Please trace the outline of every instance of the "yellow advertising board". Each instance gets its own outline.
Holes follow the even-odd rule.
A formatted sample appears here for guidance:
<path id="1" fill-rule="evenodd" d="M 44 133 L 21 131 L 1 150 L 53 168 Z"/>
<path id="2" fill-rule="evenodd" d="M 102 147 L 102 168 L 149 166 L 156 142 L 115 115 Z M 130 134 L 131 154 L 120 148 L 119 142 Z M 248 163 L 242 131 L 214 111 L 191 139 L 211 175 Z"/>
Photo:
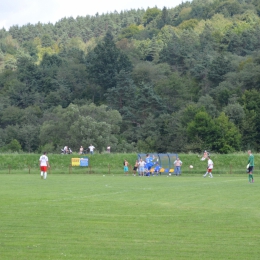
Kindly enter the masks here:
<path id="1" fill-rule="evenodd" d="M 71 165 L 74 166 L 80 166 L 80 158 L 71 158 Z"/>

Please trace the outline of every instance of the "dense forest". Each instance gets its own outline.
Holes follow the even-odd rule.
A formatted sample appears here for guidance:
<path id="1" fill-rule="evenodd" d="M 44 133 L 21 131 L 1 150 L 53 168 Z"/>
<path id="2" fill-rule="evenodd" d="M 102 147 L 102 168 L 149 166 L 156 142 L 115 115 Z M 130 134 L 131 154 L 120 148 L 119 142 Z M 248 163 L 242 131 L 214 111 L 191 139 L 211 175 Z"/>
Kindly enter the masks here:
<path id="1" fill-rule="evenodd" d="M 58 152 L 65 144 L 77 151 L 81 144 L 86 148 L 92 143 L 100 153 L 110 144 L 112 152 L 196 152 L 206 149 L 213 152 L 226 153 L 251 149 L 260 152 L 260 0 L 194 0 L 190 2 L 185 2 L 174 8 L 152 8 L 133 10 L 73 18 L 63 18 L 54 24 L 29 24 L 22 26 L 13 25 L 7 32 L 3 27 L 0 31 L 0 151 L 49 152 Z"/>

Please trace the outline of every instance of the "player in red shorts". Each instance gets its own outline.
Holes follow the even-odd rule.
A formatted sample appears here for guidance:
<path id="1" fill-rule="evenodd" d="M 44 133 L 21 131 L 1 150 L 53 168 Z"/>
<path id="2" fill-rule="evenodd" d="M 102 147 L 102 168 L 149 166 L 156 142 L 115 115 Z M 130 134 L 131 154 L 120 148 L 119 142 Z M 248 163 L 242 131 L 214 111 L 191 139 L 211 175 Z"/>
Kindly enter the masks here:
<path id="1" fill-rule="evenodd" d="M 46 154 L 48 153 L 44 152 L 43 155 L 40 156 L 39 163 L 40 168 L 41 172 L 41 177 L 42 179 L 46 179 L 47 177 L 47 169 L 50 168 L 50 167 L 47 155 Z"/>
<path id="2" fill-rule="evenodd" d="M 213 162 L 210 158 L 210 156 L 208 156 L 208 163 L 207 172 L 202 176 L 205 177 L 207 176 L 208 173 L 209 175 L 210 176 L 208 177 L 213 178 L 212 172 L 213 166 Z"/>

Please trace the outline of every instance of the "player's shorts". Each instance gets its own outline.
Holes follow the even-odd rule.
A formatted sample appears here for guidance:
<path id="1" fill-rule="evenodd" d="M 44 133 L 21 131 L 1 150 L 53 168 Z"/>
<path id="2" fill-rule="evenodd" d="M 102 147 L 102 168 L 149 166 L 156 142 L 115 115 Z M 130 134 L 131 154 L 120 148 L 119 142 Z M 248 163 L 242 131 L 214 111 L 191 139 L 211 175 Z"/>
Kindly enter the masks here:
<path id="1" fill-rule="evenodd" d="M 144 167 L 142 166 L 140 166 L 139 169 L 140 172 L 144 172 Z"/>
<path id="2" fill-rule="evenodd" d="M 135 172 L 137 169 L 137 167 L 135 165 L 133 169 Z"/>
<path id="3" fill-rule="evenodd" d="M 40 166 L 41 171 L 46 172 L 47 172 L 47 166 Z"/>
<path id="4" fill-rule="evenodd" d="M 253 172 L 254 166 L 249 166 L 248 171 L 249 172 Z"/>
<path id="5" fill-rule="evenodd" d="M 124 166 L 124 172 L 128 172 L 128 166 Z"/>
<path id="6" fill-rule="evenodd" d="M 212 169 L 210 169 L 206 170 L 210 173 L 212 172 Z"/>

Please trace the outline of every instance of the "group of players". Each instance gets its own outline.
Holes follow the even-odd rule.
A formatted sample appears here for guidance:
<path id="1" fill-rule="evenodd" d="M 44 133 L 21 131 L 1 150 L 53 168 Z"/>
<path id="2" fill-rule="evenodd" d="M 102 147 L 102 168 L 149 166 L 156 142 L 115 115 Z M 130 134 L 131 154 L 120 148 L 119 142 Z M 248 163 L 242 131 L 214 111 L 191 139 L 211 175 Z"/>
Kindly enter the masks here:
<path id="1" fill-rule="evenodd" d="M 138 171 L 139 176 L 146 176 L 157 175 L 161 174 L 161 168 L 162 168 L 159 163 L 159 159 L 154 156 L 150 156 L 150 154 L 146 154 L 144 161 L 141 157 L 140 160 L 136 160 L 135 164 L 133 168 L 133 174 L 135 177 Z M 176 176 L 179 176 L 180 174 L 180 168 L 182 164 L 182 163 L 179 158 L 176 158 L 175 162 L 174 160 L 175 171 L 174 171 Z M 127 160 L 124 160 L 124 171 L 125 175 L 128 175 L 129 169 L 129 164 Z"/>
<path id="2" fill-rule="evenodd" d="M 158 175 L 160 171 L 161 167 L 158 162 L 158 160 L 155 156 L 151 157 L 148 153 L 144 161 L 141 157 L 140 161 L 136 160 L 133 170 L 134 174 L 133 175 L 135 176 L 138 170 L 139 176 L 151 176 L 149 175 L 154 174 Z M 214 165 L 214 164 L 210 156 L 209 152 L 205 150 L 201 159 L 201 161 L 208 160 L 208 163 L 206 172 L 203 176 L 204 178 L 208 176 L 208 174 L 210 178 L 213 178 L 212 172 Z M 253 171 L 254 167 L 254 157 L 251 151 L 252 150 L 248 150 L 248 156 L 249 154 L 247 169 L 249 179 L 249 183 L 254 183 Z M 177 172 L 175 168 L 177 177 L 180 173 L 180 167 L 182 164 L 178 157 L 177 159 L 174 163 L 176 169 L 177 168 L 178 168 Z M 129 169 L 128 167 L 129 163 L 125 159 L 124 161 L 124 172 L 127 176 L 128 174 Z M 151 169 L 154 165 L 154 169 L 152 174 Z M 176 161 L 179 164 L 176 168 Z"/>
<path id="3" fill-rule="evenodd" d="M 144 161 L 142 158 L 138 161 L 137 159 L 133 168 L 134 175 L 135 177 L 138 170 L 139 176 L 150 176 L 151 174 L 151 169 L 154 165 L 154 172 L 157 176 L 159 174 L 161 167 L 159 164 L 159 159 L 154 156 L 150 156 L 150 154 L 146 154 L 146 157 Z M 124 171 L 125 175 L 128 175 L 129 169 L 129 164 L 127 160 L 125 158 L 124 163 Z"/>
<path id="4" fill-rule="evenodd" d="M 144 161 L 141 157 L 140 160 L 136 160 L 135 164 L 133 168 L 133 173 L 134 177 L 138 171 L 139 176 L 144 176 L 157 175 L 160 173 L 161 166 L 160 166 L 158 161 L 160 161 L 155 156 L 151 156 L 148 154 L 146 154 L 146 157 Z M 213 178 L 212 172 L 213 166 L 213 162 L 210 158 L 210 157 L 209 153 L 205 150 L 202 159 L 201 157 L 201 161 L 208 159 L 208 165 L 207 170 L 203 177 L 206 177 L 209 173 L 209 177 Z M 182 162 L 178 157 L 174 162 L 176 176 L 180 175 L 180 168 L 182 164 Z M 124 171 L 125 175 L 128 175 L 129 169 L 129 164 L 127 160 L 125 159 L 123 164 L 124 166 Z M 151 171 L 151 170 L 154 165 L 153 171 Z"/>
<path id="5" fill-rule="evenodd" d="M 249 180 L 249 183 L 254 183 L 253 171 L 254 167 L 254 156 L 251 151 L 252 150 L 248 150 L 248 155 L 249 155 L 247 167 L 247 171 Z M 208 175 L 209 175 L 209 177 L 213 178 L 212 172 L 213 168 L 213 162 L 211 158 L 210 157 L 209 153 L 205 150 L 202 158 L 200 159 L 203 161 L 207 159 L 208 161 L 208 165 L 206 173 L 202 176 L 205 177 Z"/>
<path id="6" fill-rule="evenodd" d="M 140 176 L 150 176 L 151 174 L 151 169 L 154 165 L 154 172 L 157 176 L 159 174 L 161 167 L 159 164 L 159 159 L 154 156 L 150 156 L 148 153 L 144 161 L 142 158 L 138 161 L 137 159 L 133 169 L 134 173 L 134 177 L 135 176 L 137 171 L 138 171 Z M 39 163 L 41 174 L 41 178 L 46 180 L 47 176 L 47 169 L 51 167 L 50 166 L 46 151 L 45 153 L 44 151 L 43 155 L 40 156 Z M 247 171 L 249 175 L 249 183 L 254 183 L 253 171 L 254 167 L 254 156 L 251 151 L 252 150 L 248 150 L 248 155 L 249 155 L 247 167 Z M 212 172 L 213 168 L 213 164 L 214 165 L 209 153 L 205 150 L 202 158 L 200 159 L 203 161 L 207 159 L 208 163 L 207 170 L 203 177 L 206 177 L 208 174 L 210 178 L 213 178 Z M 129 164 L 126 159 L 125 161 L 124 159 L 124 172 L 127 176 L 128 175 L 129 169 Z M 173 163 L 176 164 L 176 161 Z"/>

